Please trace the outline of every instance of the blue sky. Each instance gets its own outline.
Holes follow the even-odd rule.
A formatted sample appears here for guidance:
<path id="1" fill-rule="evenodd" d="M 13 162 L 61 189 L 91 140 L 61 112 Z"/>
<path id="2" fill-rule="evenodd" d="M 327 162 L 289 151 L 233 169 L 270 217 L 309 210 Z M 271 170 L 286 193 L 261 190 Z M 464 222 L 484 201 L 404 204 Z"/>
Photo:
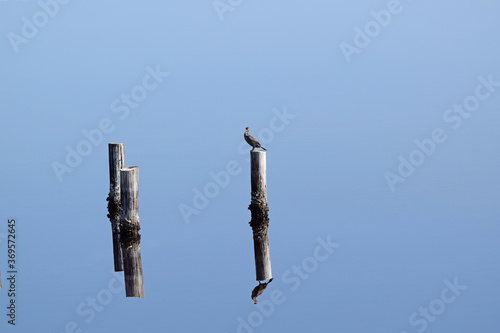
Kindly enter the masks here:
<path id="1" fill-rule="evenodd" d="M 393 332 L 397 333 L 493 331 L 497 326 L 495 318 L 500 291 L 498 201 L 500 157 L 495 153 L 500 136 L 500 45 L 498 38 L 500 3 L 493 1 L 372 1 L 368 2 L 219 0 L 126 3 L 115 1 L 0 1 L 1 96 L 0 101 L 2 172 L 0 179 L 0 268 L 4 288 L 0 290 L 0 309 L 6 313 L 7 219 L 15 218 L 18 224 L 18 327 L 13 329 L 2 312 L 1 331 L 73 332 L 166 332 Z M 108 190 L 107 142 L 125 142 L 125 163 L 140 168 L 140 210 L 145 299 L 125 299 L 121 275 L 113 272 L 111 233 L 105 202 Z M 274 279 L 255 306 L 250 298 L 255 281 L 250 213 L 249 147 L 241 146 L 246 126 L 266 146 L 271 258 Z M 192 201 L 226 171 L 231 179 L 200 205 Z M 181 211 L 182 204 L 198 211 L 186 217 Z"/>

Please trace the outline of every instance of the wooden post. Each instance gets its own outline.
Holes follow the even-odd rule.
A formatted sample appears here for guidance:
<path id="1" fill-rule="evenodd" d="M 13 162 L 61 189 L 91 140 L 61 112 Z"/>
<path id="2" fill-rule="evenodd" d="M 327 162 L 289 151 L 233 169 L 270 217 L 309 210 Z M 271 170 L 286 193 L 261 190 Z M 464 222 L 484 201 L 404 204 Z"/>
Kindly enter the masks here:
<path id="1" fill-rule="evenodd" d="M 108 217 L 110 220 L 112 229 L 113 245 L 114 269 L 116 271 L 123 271 L 123 260 L 120 242 L 120 169 L 124 168 L 125 164 L 124 155 L 124 143 L 108 143 L 109 164 L 110 184 L 110 191 L 107 199 L 108 203 Z"/>
<path id="2" fill-rule="evenodd" d="M 120 172 L 121 194 L 120 238 L 123 256 L 126 296 L 133 297 L 144 298 L 144 291 L 142 265 L 140 249 L 140 236 L 138 231 L 140 230 L 139 215 L 139 168 L 137 167 L 122 168 Z"/>
<path id="3" fill-rule="evenodd" d="M 250 150 L 251 162 L 251 202 L 248 208 L 251 212 L 251 220 L 249 223 L 253 231 L 256 278 L 257 281 L 264 281 L 272 278 L 268 232 L 269 220 L 268 216 L 267 191 L 266 168 L 266 151 Z"/>

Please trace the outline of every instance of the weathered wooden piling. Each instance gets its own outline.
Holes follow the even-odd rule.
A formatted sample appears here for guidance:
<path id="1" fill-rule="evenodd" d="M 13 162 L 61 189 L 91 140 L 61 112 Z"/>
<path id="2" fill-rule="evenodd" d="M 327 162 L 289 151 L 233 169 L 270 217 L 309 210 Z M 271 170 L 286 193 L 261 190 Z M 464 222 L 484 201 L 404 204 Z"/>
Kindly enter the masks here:
<path id="1" fill-rule="evenodd" d="M 262 281 L 267 280 L 272 278 L 268 231 L 269 223 L 268 213 L 267 192 L 266 165 L 266 151 L 250 150 L 251 164 L 251 202 L 248 208 L 251 212 L 251 220 L 249 223 L 253 230 L 254 250 L 256 273 L 256 281 Z"/>
<path id="2" fill-rule="evenodd" d="M 124 148 L 124 143 L 109 143 L 108 146 L 109 164 L 110 184 L 110 189 L 107 200 L 108 202 L 108 217 L 110 220 L 112 229 L 113 245 L 114 269 L 116 271 L 123 271 L 123 262 L 122 251 L 120 243 L 120 170 L 125 167 Z"/>
<path id="3" fill-rule="evenodd" d="M 120 224 L 120 238 L 123 257 L 126 295 L 126 297 L 133 297 L 144 298 L 144 290 L 142 266 L 140 247 L 140 237 L 139 232 L 140 228 L 139 215 L 139 167 L 130 167 L 121 169 L 120 174 L 121 205 Z"/>

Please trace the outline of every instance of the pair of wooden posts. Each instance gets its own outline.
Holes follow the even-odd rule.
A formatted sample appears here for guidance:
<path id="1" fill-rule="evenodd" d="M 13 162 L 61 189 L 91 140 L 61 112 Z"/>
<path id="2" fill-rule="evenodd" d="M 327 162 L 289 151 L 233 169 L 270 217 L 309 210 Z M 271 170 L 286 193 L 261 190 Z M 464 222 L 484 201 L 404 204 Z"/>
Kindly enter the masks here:
<path id="1" fill-rule="evenodd" d="M 110 182 L 110 191 L 107 199 L 108 203 L 108 216 L 110 220 L 112 228 L 113 242 L 114 266 L 115 271 L 124 271 L 126 297 L 133 297 L 144 298 L 144 291 L 142 267 L 142 263 L 140 249 L 140 236 L 138 232 L 140 228 L 138 209 L 139 185 L 139 167 L 125 167 L 124 143 L 108 143 L 109 160 Z"/>

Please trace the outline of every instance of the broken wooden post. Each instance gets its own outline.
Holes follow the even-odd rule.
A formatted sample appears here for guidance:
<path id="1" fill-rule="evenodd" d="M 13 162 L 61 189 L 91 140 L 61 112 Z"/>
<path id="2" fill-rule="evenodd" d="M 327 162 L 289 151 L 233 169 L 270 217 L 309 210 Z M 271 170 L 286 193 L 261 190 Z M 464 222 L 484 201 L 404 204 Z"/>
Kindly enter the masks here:
<path id="1" fill-rule="evenodd" d="M 133 297 L 144 298 L 144 291 L 142 265 L 140 249 L 140 236 L 138 231 L 140 230 L 139 215 L 139 167 L 130 167 L 121 169 L 120 174 L 121 205 L 120 226 L 120 238 L 123 256 L 126 296 Z"/>
<path id="2" fill-rule="evenodd" d="M 108 203 L 108 217 L 110 220 L 112 229 L 113 245 L 114 269 L 116 271 L 123 271 L 123 263 L 122 252 L 120 242 L 120 170 L 125 167 L 124 154 L 124 143 L 109 143 L 108 146 L 109 164 L 110 184 L 110 191 L 107 199 Z"/>
<path id="3" fill-rule="evenodd" d="M 254 250 L 256 273 L 256 281 L 262 281 L 267 280 L 272 278 L 271 267 L 268 232 L 269 220 L 268 216 L 267 191 L 266 168 L 266 151 L 250 150 L 251 162 L 251 202 L 248 208 L 251 212 L 251 220 L 249 223 L 253 230 Z"/>

